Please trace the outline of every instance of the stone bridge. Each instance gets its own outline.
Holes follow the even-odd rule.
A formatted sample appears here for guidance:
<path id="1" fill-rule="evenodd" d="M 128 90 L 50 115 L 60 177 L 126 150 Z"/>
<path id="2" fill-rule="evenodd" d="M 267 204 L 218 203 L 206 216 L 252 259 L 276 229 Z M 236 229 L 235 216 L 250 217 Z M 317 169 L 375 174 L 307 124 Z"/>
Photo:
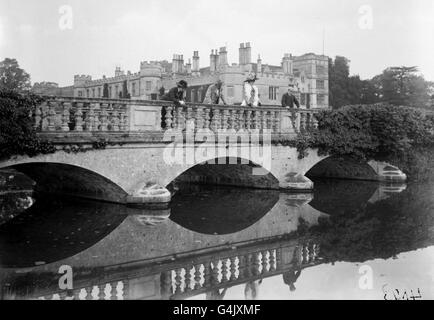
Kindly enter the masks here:
<path id="1" fill-rule="evenodd" d="M 45 97 L 45 101 L 33 112 L 34 126 L 40 137 L 53 143 L 58 151 L 48 154 L 42 154 L 34 157 L 18 156 L 0 162 L 0 168 L 12 168 L 25 174 L 36 182 L 36 191 L 77 196 L 120 203 L 170 203 L 171 194 L 167 187 L 174 181 L 190 181 L 252 187 L 278 189 L 293 191 L 312 189 L 314 184 L 304 174 L 327 157 L 318 155 L 315 150 L 310 150 L 307 157 L 299 160 L 297 149 L 289 145 L 299 132 L 317 126 L 314 109 L 299 109 L 289 110 L 275 106 L 247 107 L 187 103 L 183 106 L 176 106 L 169 102 L 136 100 Z M 389 175 L 383 173 L 392 167 L 386 164 L 370 163 L 373 175 L 379 179 L 405 180 L 405 175 L 397 169 Z"/>

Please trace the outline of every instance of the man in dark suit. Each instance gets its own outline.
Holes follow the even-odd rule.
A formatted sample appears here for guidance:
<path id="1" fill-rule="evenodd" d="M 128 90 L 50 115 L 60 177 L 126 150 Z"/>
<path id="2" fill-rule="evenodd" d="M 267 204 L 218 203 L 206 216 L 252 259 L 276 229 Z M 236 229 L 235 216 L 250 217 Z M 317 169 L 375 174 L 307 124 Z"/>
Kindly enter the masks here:
<path id="1" fill-rule="evenodd" d="M 294 91 L 294 86 L 293 84 L 289 84 L 288 88 L 288 92 L 287 92 L 284 94 L 283 94 L 281 102 L 282 107 L 287 108 L 294 108 L 294 104 L 298 107 L 296 108 L 300 108 L 300 105 L 297 99 L 294 95 L 293 93 Z"/>
<path id="2" fill-rule="evenodd" d="M 170 89 L 168 93 L 164 95 L 161 99 L 167 101 L 171 101 L 175 103 L 175 105 L 179 106 L 181 105 L 185 105 L 185 101 L 187 85 L 187 81 L 182 80 L 177 83 L 177 87 Z"/>

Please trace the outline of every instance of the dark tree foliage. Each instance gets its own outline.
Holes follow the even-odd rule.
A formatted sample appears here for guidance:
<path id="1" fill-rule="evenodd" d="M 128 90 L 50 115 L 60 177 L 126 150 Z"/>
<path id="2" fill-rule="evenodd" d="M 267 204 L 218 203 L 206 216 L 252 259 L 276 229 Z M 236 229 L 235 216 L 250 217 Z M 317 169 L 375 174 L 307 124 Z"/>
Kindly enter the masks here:
<path id="1" fill-rule="evenodd" d="M 34 156 L 40 153 L 48 153 L 56 151 L 54 146 L 47 142 L 39 140 L 33 127 L 33 121 L 31 116 L 35 107 L 42 102 L 42 98 L 38 96 L 28 93 L 22 94 L 12 90 L 0 90 L 0 159 L 6 158 L 15 155 L 22 155 L 26 154 L 30 156 Z"/>
<path id="2" fill-rule="evenodd" d="M 19 65 L 16 59 L 5 58 L 4 60 L 0 62 L 0 90 L 6 90 L 25 91 L 30 89 L 30 78 L 29 74 L 19 67 Z"/>
<path id="3" fill-rule="evenodd" d="M 320 154 L 324 154 L 336 156 L 348 156 L 360 161 L 364 161 L 372 159 L 385 161 L 395 159 L 404 159 L 410 156 L 413 148 L 434 146 L 433 123 L 432 117 L 425 117 L 416 109 L 383 104 L 361 105 L 347 106 L 337 110 L 325 110 L 316 115 L 318 122 L 318 129 L 314 129 L 299 135 L 297 139 L 293 144 L 298 149 L 300 158 L 305 157 L 307 148 L 317 148 Z"/>

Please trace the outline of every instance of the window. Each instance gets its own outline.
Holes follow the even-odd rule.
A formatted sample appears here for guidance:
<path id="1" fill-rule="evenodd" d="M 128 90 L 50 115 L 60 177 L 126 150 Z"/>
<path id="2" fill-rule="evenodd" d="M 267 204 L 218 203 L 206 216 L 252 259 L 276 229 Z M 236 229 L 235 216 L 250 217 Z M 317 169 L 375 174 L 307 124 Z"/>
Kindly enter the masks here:
<path id="1" fill-rule="evenodd" d="M 83 95 L 83 93 L 80 89 L 78 92 L 78 97 L 82 97 Z"/>
<path id="2" fill-rule="evenodd" d="M 136 94 L 136 85 L 133 81 L 132 86 L 132 90 L 131 88 L 132 92 L 132 96 L 135 96 Z"/>
<path id="3" fill-rule="evenodd" d="M 301 82 L 304 83 L 305 81 L 305 77 L 303 76 L 301 76 Z"/>
<path id="4" fill-rule="evenodd" d="M 86 97 L 90 97 L 89 94 L 89 89 L 87 89 L 86 92 Z"/>
<path id="5" fill-rule="evenodd" d="M 324 80 L 316 80 L 316 88 L 319 89 L 324 89 Z"/>
<path id="6" fill-rule="evenodd" d="M 146 91 L 150 91 L 152 88 L 152 81 L 146 81 L 145 85 L 146 83 Z"/>
<path id="7" fill-rule="evenodd" d="M 320 75 L 322 75 L 326 74 L 326 69 L 324 65 L 316 65 L 316 73 Z"/>
<path id="8" fill-rule="evenodd" d="M 93 87 L 92 92 L 92 97 L 95 98 L 95 90 Z"/>
<path id="9" fill-rule="evenodd" d="M 234 97 L 234 86 L 228 86 L 227 89 L 227 96 L 230 97 Z"/>
<path id="10" fill-rule="evenodd" d="M 269 99 L 272 100 L 277 100 L 277 97 L 278 87 L 276 87 L 270 86 L 269 89 Z"/>
<path id="11" fill-rule="evenodd" d="M 317 105 L 325 105 L 325 95 L 323 94 L 318 94 L 317 97 Z"/>
<path id="12" fill-rule="evenodd" d="M 101 89 L 99 86 L 98 91 L 98 97 L 101 97 Z"/>
<path id="13" fill-rule="evenodd" d="M 117 84 L 115 87 L 115 94 L 114 98 L 118 98 L 119 92 L 118 94 L 119 90 L 118 92 L 119 88 L 119 87 Z"/>
<path id="14" fill-rule="evenodd" d="M 302 105 L 306 105 L 306 95 L 305 93 L 301 93 L 300 96 L 300 104 Z"/>
<path id="15" fill-rule="evenodd" d="M 109 97 L 112 98 L 112 86 L 109 86 Z"/>

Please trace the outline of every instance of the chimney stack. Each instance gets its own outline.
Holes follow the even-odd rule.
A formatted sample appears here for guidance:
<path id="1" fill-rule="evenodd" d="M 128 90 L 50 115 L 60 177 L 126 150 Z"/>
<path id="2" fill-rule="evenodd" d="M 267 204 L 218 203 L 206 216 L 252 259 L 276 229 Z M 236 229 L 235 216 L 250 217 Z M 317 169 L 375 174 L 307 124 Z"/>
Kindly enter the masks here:
<path id="1" fill-rule="evenodd" d="M 245 64 L 250 64 L 251 62 L 251 49 L 250 42 L 247 42 L 245 45 Z"/>
<path id="2" fill-rule="evenodd" d="M 262 73 L 262 60 L 260 56 L 261 55 L 258 55 L 257 64 L 257 73 Z"/>
<path id="3" fill-rule="evenodd" d="M 244 65 L 245 63 L 245 52 L 244 43 L 242 43 L 240 44 L 239 53 L 239 65 Z"/>
<path id="4" fill-rule="evenodd" d="M 199 63 L 200 59 L 199 61 L 199 56 L 198 51 L 194 51 L 193 56 L 193 60 L 192 71 L 195 72 L 199 72 L 200 67 Z"/>
<path id="5" fill-rule="evenodd" d="M 219 56 L 219 66 L 228 65 L 227 54 L 227 52 L 226 47 L 220 47 Z"/>

